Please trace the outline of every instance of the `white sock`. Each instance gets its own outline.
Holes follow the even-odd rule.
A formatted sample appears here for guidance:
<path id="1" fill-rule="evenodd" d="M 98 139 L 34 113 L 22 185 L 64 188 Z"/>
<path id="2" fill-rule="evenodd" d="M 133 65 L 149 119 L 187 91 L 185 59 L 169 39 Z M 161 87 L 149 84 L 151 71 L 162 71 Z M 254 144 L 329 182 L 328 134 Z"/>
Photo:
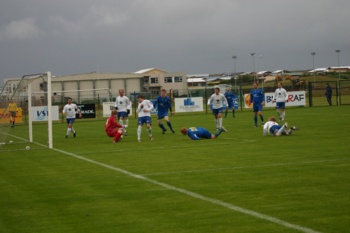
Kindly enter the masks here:
<path id="1" fill-rule="evenodd" d="M 149 136 L 152 137 L 152 128 L 150 126 L 148 129 Z"/>
<path id="2" fill-rule="evenodd" d="M 278 134 L 281 135 L 282 135 L 282 134 L 285 130 L 285 125 L 284 125 L 278 130 Z"/>
<path id="3" fill-rule="evenodd" d="M 219 123 L 218 119 L 215 119 L 216 128 L 219 128 Z"/>
<path id="4" fill-rule="evenodd" d="M 75 132 L 75 131 L 73 127 L 71 129 L 74 134 Z"/>
<path id="5" fill-rule="evenodd" d="M 129 121 L 127 118 L 126 121 L 125 127 L 127 128 L 128 127 Z"/>
<path id="6" fill-rule="evenodd" d="M 137 131 L 138 140 L 140 140 L 141 133 L 142 129 L 142 126 L 139 125 Z"/>
<path id="7" fill-rule="evenodd" d="M 67 128 L 67 135 L 69 135 L 71 131 L 71 128 Z"/>
<path id="8" fill-rule="evenodd" d="M 219 128 L 222 128 L 223 120 L 223 118 L 219 118 Z"/>
<path id="9" fill-rule="evenodd" d="M 119 124 L 123 126 L 123 120 L 120 119 L 119 122 Z"/>
<path id="10" fill-rule="evenodd" d="M 281 114 L 283 119 L 285 118 L 285 112 L 281 112 L 283 113 Z"/>

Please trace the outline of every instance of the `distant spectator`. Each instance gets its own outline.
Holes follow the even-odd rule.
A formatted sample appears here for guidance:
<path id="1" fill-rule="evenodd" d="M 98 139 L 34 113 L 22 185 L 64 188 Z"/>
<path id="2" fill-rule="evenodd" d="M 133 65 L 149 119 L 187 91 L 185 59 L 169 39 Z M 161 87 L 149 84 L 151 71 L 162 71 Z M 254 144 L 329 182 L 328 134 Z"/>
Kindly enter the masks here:
<path id="1" fill-rule="evenodd" d="M 329 84 L 328 82 L 327 84 L 326 91 L 325 95 L 330 106 L 332 105 L 332 99 L 331 101 L 332 97 L 332 88 Z"/>

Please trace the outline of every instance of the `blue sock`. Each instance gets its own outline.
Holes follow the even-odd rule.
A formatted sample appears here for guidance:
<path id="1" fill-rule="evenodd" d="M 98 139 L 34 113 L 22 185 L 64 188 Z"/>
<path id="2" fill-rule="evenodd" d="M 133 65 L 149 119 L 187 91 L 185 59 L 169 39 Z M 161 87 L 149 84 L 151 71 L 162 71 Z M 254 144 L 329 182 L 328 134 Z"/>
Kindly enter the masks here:
<path id="1" fill-rule="evenodd" d="M 254 122 L 256 126 L 257 124 L 257 119 L 258 121 L 256 114 L 254 117 Z"/>
<path id="2" fill-rule="evenodd" d="M 159 126 L 163 131 L 167 131 L 166 130 L 163 124 L 159 124 Z"/>
<path id="3" fill-rule="evenodd" d="M 169 120 L 167 123 L 167 124 L 171 130 L 173 130 L 172 127 L 171 123 L 170 122 Z"/>
<path id="4" fill-rule="evenodd" d="M 263 123 L 264 121 L 264 119 L 262 115 L 260 115 L 260 118 Z"/>
<path id="5" fill-rule="evenodd" d="M 216 138 L 223 132 L 223 129 L 221 128 L 214 134 Z"/>

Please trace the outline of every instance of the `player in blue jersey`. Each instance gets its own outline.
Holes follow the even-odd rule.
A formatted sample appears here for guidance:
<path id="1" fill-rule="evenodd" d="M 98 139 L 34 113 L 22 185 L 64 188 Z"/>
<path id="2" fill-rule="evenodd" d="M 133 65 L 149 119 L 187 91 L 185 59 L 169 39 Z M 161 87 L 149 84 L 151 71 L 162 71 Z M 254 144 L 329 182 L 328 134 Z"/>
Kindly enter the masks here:
<path id="1" fill-rule="evenodd" d="M 163 135 L 167 130 L 162 123 L 162 121 L 163 117 L 168 126 L 172 132 L 173 133 L 175 133 L 175 131 L 173 130 L 171 122 L 169 121 L 168 110 L 169 109 L 171 113 L 171 115 L 174 115 L 176 113 L 172 112 L 172 106 L 171 99 L 167 96 L 166 91 L 167 90 L 163 89 L 161 91 L 160 97 L 159 95 L 156 99 L 156 102 L 158 114 L 158 124 L 162 131 Z"/>
<path id="2" fill-rule="evenodd" d="M 233 109 L 232 110 L 233 117 L 235 117 L 234 100 L 234 99 L 238 97 L 235 94 L 231 89 L 231 87 L 227 87 L 226 91 L 224 95 L 227 101 L 228 105 L 228 107 L 225 112 L 225 117 L 227 117 L 228 111 L 229 109 Z"/>
<path id="3" fill-rule="evenodd" d="M 189 135 L 187 136 L 191 139 L 189 140 L 199 140 L 203 138 L 204 139 L 214 139 L 218 137 L 222 132 L 227 132 L 225 128 L 221 128 L 217 130 L 215 134 L 210 133 L 207 129 L 200 127 L 192 127 L 188 128 L 183 128 L 180 130 L 183 135 Z"/>
<path id="4" fill-rule="evenodd" d="M 256 83 L 257 82 L 253 83 L 253 89 L 251 90 L 250 97 L 250 103 L 253 103 L 254 121 L 254 126 L 257 127 L 257 124 L 258 120 L 257 115 L 261 116 L 260 117 L 262 126 L 264 125 L 264 119 L 262 114 L 263 106 L 265 102 L 265 96 L 263 90 L 260 88 L 258 88 L 258 84 Z"/>

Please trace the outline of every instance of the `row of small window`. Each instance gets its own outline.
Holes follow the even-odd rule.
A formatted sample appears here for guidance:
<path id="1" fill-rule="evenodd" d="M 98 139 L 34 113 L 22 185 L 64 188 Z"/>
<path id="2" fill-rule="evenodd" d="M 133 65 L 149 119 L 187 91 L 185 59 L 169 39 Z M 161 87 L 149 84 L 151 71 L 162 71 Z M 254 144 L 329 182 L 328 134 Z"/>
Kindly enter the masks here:
<path id="1" fill-rule="evenodd" d="M 178 82 L 182 82 L 182 78 L 181 76 L 178 76 L 174 77 L 164 77 L 164 83 L 169 83 Z M 158 78 L 151 78 L 151 83 L 158 83 Z"/>

